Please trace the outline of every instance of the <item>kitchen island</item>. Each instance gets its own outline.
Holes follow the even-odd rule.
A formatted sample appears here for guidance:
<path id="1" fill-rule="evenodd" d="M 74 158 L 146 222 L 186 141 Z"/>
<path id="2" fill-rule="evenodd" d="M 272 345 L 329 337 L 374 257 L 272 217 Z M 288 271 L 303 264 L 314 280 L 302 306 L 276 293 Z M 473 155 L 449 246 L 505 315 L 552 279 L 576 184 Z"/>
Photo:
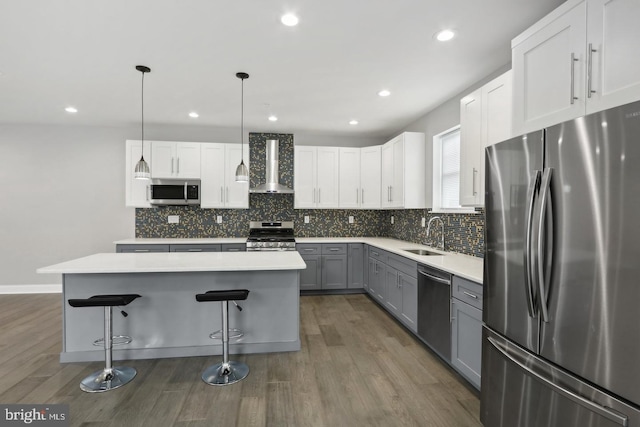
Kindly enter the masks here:
<path id="1" fill-rule="evenodd" d="M 63 340 L 60 362 L 100 361 L 104 358 L 104 349 L 93 345 L 93 341 L 103 336 L 104 311 L 100 307 L 84 308 L 71 308 L 66 301 L 72 298 L 85 298 L 99 294 L 127 294 L 136 293 L 142 296 L 123 309 L 129 314 L 125 317 L 114 307 L 113 320 L 113 334 L 131 336 L 133 340 L 130 344 L 114 347 L 113 359 L 141 359 L 214 355 L 222 353 L 221 341 L 209 338 L 210 333 L 221 328 L 221 309 L 219 303 L 198 303 L 194 295 L 211 290 L 234 289 L 248 289 L 250 293 L 247 300 L 241 302 L 242 311 L 236 310 L 232 303 L 229 309 L 229 326 L 243 330 L 245 336 L 230 344 L 230 352 L 237 354 L 294 351 L 300 350 L 299 325 L 299 270 L 307 268 L 297 251 L 285 252 L 141 253 L 108 253 L 98 254 L 38 269 L 39 274 L 62 274 Z"/>

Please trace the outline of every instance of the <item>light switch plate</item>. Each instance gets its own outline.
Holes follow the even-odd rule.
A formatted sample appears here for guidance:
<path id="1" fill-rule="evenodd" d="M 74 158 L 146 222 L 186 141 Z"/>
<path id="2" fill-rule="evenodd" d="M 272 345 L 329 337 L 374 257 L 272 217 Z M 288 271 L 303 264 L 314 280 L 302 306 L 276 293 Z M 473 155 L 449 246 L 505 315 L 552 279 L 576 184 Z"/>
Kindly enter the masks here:
<path id="1" fill-rule="evenodd" d="M 180 216 L 178 215 L 169 215 L 168 218 L 168 223 L 171 224 L 178 224 Z"/>
<path id="2" fill-rule="evenodd" d="M 222 222 L 222 216 L 220 215 L 218 215 L 216 221 L 219 224 L 223 223 Z"/>
<path id="3" fill-rule="evenodd" d="M 421 222 L 421 226 L 424 227 L 426 226 L 426 218 L 424 217 L 422 217 Z"/>
<path id="4" fill-rule="evenodd" d="M 305 215 L 304 218 L 304 223 L 308 224 L 310 221 L 310 217 L 307 215 Z"/>
<path id="5" fill-rule="evenodd" d="M 353 224 L 354 222 L 354 216 L 349 216 L 348 220 L 349 224 Z"/>
<path id="6" fill-rule="evenodd" d="M 391 218 L 391 222 L 390 220 L 391 224 L 394 224 L 394 217 L 392 214 Z"/>

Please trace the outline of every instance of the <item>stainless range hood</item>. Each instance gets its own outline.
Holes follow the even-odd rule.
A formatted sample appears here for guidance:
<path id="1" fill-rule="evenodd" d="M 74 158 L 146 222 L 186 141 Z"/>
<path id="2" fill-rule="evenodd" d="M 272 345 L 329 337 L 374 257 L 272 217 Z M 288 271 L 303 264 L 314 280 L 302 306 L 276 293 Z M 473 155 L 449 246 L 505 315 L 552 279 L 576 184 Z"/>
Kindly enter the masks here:
<path id="1" fill-rule="evenodd" d="M 250 193 L 293 193 L 294 190 L 278 182 L 279 164 L 279 140 L 266 140 L 266 165 L 265 178 L 266 182 L 250 189 Z"/>

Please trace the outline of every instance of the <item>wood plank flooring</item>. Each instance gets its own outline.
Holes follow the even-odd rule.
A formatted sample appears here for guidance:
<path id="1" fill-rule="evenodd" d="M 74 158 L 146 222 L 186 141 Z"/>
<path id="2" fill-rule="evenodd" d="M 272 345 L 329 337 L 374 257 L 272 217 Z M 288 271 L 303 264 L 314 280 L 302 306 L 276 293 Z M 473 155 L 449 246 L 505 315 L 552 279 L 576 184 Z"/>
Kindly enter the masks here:
<path id="1" fill-rule="evenodd" d="M 102 363 L 60 364 L 58 360 L 61 349 L 61 298 L 59 294 L 39 295 L 0 295 L 0 403 L 66 403 L 70 405 L 71 425 L 104 427 L 139 426 L 384 426 L 480 427 L 478 394 L 455 373 L 366 295 L 301 296 L 300 305 L 302 351 L 298 352 L 233 356 L 250 365 L 250 375 L 242 382 L 226 387 L 215 387 L 204 384 L 199 378 L 205 367 L 218 362 L 219 357 L 203 357 L 126 361 L 121 363 L 136 368 L 139 373 L 132 383 L 114 391 L 98 394 L 83 393 L 79 388 L 80 379 L 102 367 Z"/>

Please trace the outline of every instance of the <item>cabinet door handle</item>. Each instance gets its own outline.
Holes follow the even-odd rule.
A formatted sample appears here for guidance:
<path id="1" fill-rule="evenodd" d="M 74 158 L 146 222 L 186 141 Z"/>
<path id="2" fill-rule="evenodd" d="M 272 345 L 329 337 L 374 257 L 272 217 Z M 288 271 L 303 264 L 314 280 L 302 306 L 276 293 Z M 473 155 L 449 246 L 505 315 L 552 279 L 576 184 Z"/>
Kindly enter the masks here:
<path id="1" fill-rule="evenodd" d="M 476 186 L 476 176 L 477 172 L 478 172 L 476 168 L 473 168 L 472 188 L 473 197 L 477 195 Z"/>
<path id="2" fill-rule="evenodd" d="M 478 299 L 478 296 L 474 294 L 464 291 L 463 290 L 463 294 L 464 294 L 472 298 L 477 299 Z"/>
<path id="3" fill-rule="evenodd" d="M 150 199 L 150 185 L 147 185 L 146 188 L 146 200 L 149 201 Z"/>
<path id="4" fill-rule="evenodd" d="M 318 202 L 320 205 L 321 201 L 321 190 L 322 189 L 318 188 Z"/>
<path id="5" fill-rule="evenodd" d="M 315 205 L 316 201 L 316 190 L 314 187 L 313 192 L 312 201 Z"/>
<path id="6" fill-rule="evenodd" d="M 174 159 L 172 156 L 171 161 L 171 173 L 173 176 L 174 170 Z"/>
<path id="7" fill-rule="evenodd" d="M 359 191 L 356 187 L 356 204 L 360 203 L 359 202 Z"/>
<path id="8" fill-rule="evenodd" d="M 575 96 L 575 63 L 579 60 L 575 57 L 575 53 L 571 52 L 571 63 L 570 70 L 571 74 L 570 79 L 570 104 L 573 105 L 575 101 L 579 98 Z"/>
<path id="9" fill-rule="evenodd" d="M 361 201 L 360 199 L 361 204 L 364 204 L 364 189 L 361 189 Z"/>
<path id="10" fill-rule="evenodd" d="M 223 203 L 224 203 L 224 189 L 222 185 L 220 188 L 220 202 Z"/>
<path id="11" fill-rule="evenodd" d="M 228 204 L 229 200 L 229 187 L 226 187 L 226 201 Z"/>
<path id="12" fill-rule="evenodd" d="M 593 57 L 593 53 L 598 51 L 594 49 L 593 48 L 593 44 L 589 42 L 588 47 L 588 63 L 587 86 L 587 97 L 590 98 L 593 93 L 596 93 L 596 91 L 592 89 L 592 73 Z"/>
<path id="13" fill-rule="evenodd" d="M 390 197 L 390 202 L 394 201 L 393 200 L 393 187 L 391 186 L 389 187 Z"/>

